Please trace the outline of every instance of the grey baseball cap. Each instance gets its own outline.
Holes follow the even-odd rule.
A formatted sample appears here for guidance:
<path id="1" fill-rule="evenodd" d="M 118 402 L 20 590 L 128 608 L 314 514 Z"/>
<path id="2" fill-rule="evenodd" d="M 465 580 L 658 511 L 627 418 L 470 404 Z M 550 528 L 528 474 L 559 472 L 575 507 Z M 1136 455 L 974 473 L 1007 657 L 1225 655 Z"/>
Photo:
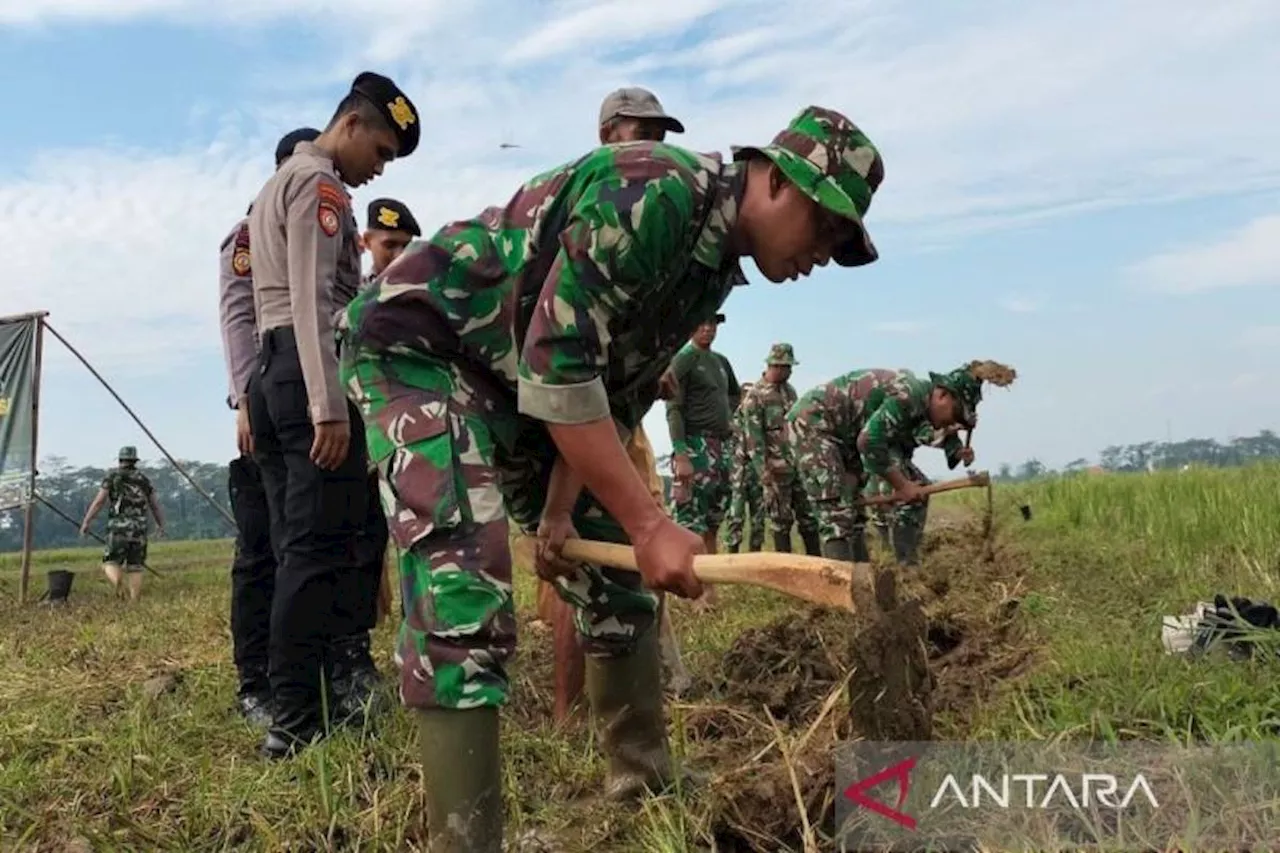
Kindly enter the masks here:
<path id="1" fill-rule="evenodd" d="M 619 117 L 659 120 L 672 132 L 682 133 L 686 130 L 680 121 L 666 113 L 656 95 L 649 90 L 639 87 L 626 87 L 614 91 L 605 97 L 600 108 L 599 127 L 614 119 Z"/>

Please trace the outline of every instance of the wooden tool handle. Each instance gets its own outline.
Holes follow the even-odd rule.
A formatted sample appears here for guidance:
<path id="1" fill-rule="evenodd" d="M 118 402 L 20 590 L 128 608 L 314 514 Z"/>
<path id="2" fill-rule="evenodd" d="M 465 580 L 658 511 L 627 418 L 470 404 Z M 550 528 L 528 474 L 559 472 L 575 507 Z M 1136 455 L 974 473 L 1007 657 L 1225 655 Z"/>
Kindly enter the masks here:
<path id="1" fill-rule="evenodd" d="M 791 554 L 777 554 L 770 551 L 744 554 L 725 554 L 699 555 L 694 557 L 694 572 L 702 582 L 722 584 L 755 584 L 758 571 L 797 566 L 798 559 L 810 559 L 839 566 L 839 562 Z M 639 571 L 633 548 L 625 545 L 578 539 L 572 539 L 565 542 L 561 553 L 566 559 L 633 571 Z"/>
<path id="2" fill-rule="evenodd" d="M 853 603 L 850 596 L 851 572 L 858 566 L 846 562 L 801 554 L 770 552 L 753 552 L 741 554 L 699 555 L 694 557 L 693 571 L 703 583 L 755 586 L 770 589 L 826 607 L 853 610 Z M 639 571 L 634 551 L 630 546 L 579 539 L 565 541 L 561 554 L 565 559 L 631 571 Z M 534 537 L 519 534 L 514 542 L 515 550 L 530 561 L 537 543 Z"/>
<path id="3" fill-rule="evenodd" d="M 964 477 L 923 486 L 920 491 L 926 495 L 931 495 L 954 490 L 967 488 L 982 487 L 990 484 L 990 476 L 988 471 L 974 473 Z M 896 499 L 893 494 L 864 497 L 860 499 L 859 504 L 866 506 L 894 503 Z"/>

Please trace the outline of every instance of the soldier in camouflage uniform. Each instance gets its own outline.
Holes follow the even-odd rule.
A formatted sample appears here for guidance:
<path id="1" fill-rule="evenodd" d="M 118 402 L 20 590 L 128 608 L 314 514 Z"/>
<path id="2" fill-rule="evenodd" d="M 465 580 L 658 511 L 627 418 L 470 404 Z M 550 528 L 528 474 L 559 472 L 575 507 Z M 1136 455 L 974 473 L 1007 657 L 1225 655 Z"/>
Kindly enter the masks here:
<path id="1" fill-rule="evenodd" d="M 508 519 L 542 539 L 535 566 L 573 606 L 587 661 L 587 691 L 608 763 L 607 794 L 620 799 L 671 782 L 656 636 L 657 589 L 695 599 L 703 591 L 691 567 L 704 542 L 663 514 L 627 455 L 623 443 L 656 399 L 659 378 L 699 323 L 712 318 L 742 275 L 737 247 L 748 247 L 758 269 L 773 283 L 804 276 L 830 259 L 845 267 L 871 263 L 878 255 L 861 222 L 884 170 L 873 144 L 844 115 L 811 106 L 767 147 L 735 149 L 733 162 L 650 140 L 605 146 L 529 180 L 510 200 L 416 242 L 341 314 L 343 384 L 363 412 L 371 454 L 379 467 L 391 536 L 405 553 L 412 601 L 401 637 L 401 698 L 417 718 L 432 850 L 498 851 L 503 833 L 497 710 L 510 696 L 506 667 L 516 645 Z M 566 563 L 558 555 L 564 539 L 576 536 L 633 544 L 639 573 Z"/>
<path id="2" fill-rule="evenodd" d="M 865 535 L 867 512 L 854 498 L 867 486 L 869 475 L 882 477 L 889 483 L 898 502 L 908 505 L 923 501 L 919 486 L 928 481 L 903 455 L 902 448 L 916 446 L 922 434 L 927 436 L 956 424 L 972 426 L 982 385 L 965 367 L 946 374 L 931 373 L 925 380 L 906 370 L 870 369 L 854 370 L 806 393 L 788 413 L 793 447 L 804 487 L 818 520 L 823 555 L 836 559 L 869 561 Z M 950 466 L 972 462 L 973 454 L 951 432 L 943 445 Z M 900 548 L 915 547 L 904 538 Z"/>
<path id="3" fill-rule="evenodd" d="M 164 536 L 164 521 L 159 503 L 149 479 L 136 468 L 138 458 L 135 446 L 125 446 L 119 451 L 117 467 L 108 471 L 82 522 L 80 534 L 86 536 L 92 522 L 104 505 L 108 507 L 107 542 L 103 558 L 103 570 L 118 595 L 122 572 L 127 575 L 129 600 L 136 601 L 140 595 L 148 543 L 147 514 L 149 509 L 155 518 L 157 536 Z"/>
<path id="4" fill-rule="evenodd" d="M 879 504 L 868 508 L 868 514 L 884 547 L 892 549 L 898 562 L 905 565 L 916 564 L 917 554 L 927 519 L 929 501 L 927 496 L 924 500 L 910 504 Z M 946 452 L 949 468 L 955 468 L 960 455 L 972 462 L 972 453 L 961 453 L 963 448 L 954 436 L 968 425 L 956 423 L 941 430 L 925 424 L 906 441 L 891 448 L 889 453 L 910 481 L 927 486 L 931 480 L 911 461 L 916 447 L 925 446 L 940 448 Z M 878 475 L 870 475 L 863 496 L 892 494 L 893 489 L 887 479 Z"/>
<path id="5" fill-rule="evenodd" d="M 786 415 L 798 397 L 788 380 L 796 362 L 793 349 L 789 343 L 780 342 L 772 345 L 766 360 L 766 370 L 743 405 L 743 419 L 747 450 L 761 486 L 765 511 L 772 525 L 775 551 L 791 552 L 791 529 L 793 522 L 797 523 L 807 554 L 818 555 L 821 550 L 816 522 L 803 487 L 799 481 L 792 452 Z"/>
<path id="6" fill-rule="evenodd" d="M 731 495 L 729 507 L 724 526 L 726 547 L 729 553 L 738 553 L 741 547 L 744 523 L 749 517 L 750 525 L 749 551 L 756 552 L 762 550 L 764 535 L 764 506 L 758 476 L 750 458 L 743 430 L 743 407 L 751 391 L 752 383 L 742 383 L 742 398 L 734 416 L 734 431 L 732 440 Z"/>

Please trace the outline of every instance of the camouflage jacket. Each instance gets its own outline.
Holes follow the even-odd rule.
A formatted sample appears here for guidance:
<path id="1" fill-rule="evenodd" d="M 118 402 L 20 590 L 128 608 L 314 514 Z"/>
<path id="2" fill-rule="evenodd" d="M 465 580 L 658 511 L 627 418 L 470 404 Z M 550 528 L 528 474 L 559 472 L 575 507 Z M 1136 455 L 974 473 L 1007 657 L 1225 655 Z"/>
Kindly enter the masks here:
<path id="1" fill-rule="evenodd" d="M 100 485 L 107 493 L 108 516 L 106 526 L 108 532 L 129 537 L 144 537 L 147 533 L 147 517 L 150 510 L 150 498 L 153 492 L 153 487 L 148 478 L 140 471 L 130 468 L 117 467 L 109 471 Z"/>
<path id="2" fill-rule="evenodd" d="M 656 399 L 659 377 L 699 324 L 713 316 L 743 276 L 736 257 L 727 248 L 727 234 L 736 223 L 744 182 L 744 166 L 663 143 L 639 142 L 603 147 L 531 179 L 504 206 L 488 208 L 474 218 L 448 224 L 429 239 L 412 242 L 399 259 L 348 306 L 341 319 L 345 351 L 383 352 L 408 338 L 442 359 L 462 361 L 490 376 L 519 413 L 545 422 L 584 423 L 608 416 L 632 430 Z"/>
<path id="3" fill-rule="evenodd" d="M 858 448 L 868 473 L 883 476 L 890 470 L 898 468 L 898 458 L 910 455 L 914 448 L 924 445 L 941 446 L 946 454 L 948 466 L 953 468 L 958 464 L 962 443 L 954 433 L 940 436 L 928 420 L 927 406 L 933 383 L 906 370 L 862 369 L 852 371 L 806 393 L 788 413 L 791 422 L 802 421 L 810 428 L 829 435 L 846 448 Z"/>
<path id="4" fill-rule="evenodd" d="M 769 382 L 762 377 L 751 389 L 743 401 L 740 415 L 743 423 L 743 438 L 747 452 L 758 472 L 763 474 L 765 470 L 783 472 L 789 471 L 793 463 L 788 427 L 787 414 L 797 401 L 796 392 L 788 381 L 780 385 Z"/>

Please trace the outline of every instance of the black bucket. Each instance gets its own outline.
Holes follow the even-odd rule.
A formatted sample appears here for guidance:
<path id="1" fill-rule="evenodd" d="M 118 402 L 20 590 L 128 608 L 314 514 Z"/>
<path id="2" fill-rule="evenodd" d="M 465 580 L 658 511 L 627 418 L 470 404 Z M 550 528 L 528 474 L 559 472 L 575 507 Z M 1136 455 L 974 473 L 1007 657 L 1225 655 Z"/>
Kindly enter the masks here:
<path id="1" fill-rule="evenodd" d="M 64 570 L 51 570 L 46 573 L 48 586 L 47 599 L 50 603 L 65 602 L 69 597 L 74 577 L 74 573 Z"/>

